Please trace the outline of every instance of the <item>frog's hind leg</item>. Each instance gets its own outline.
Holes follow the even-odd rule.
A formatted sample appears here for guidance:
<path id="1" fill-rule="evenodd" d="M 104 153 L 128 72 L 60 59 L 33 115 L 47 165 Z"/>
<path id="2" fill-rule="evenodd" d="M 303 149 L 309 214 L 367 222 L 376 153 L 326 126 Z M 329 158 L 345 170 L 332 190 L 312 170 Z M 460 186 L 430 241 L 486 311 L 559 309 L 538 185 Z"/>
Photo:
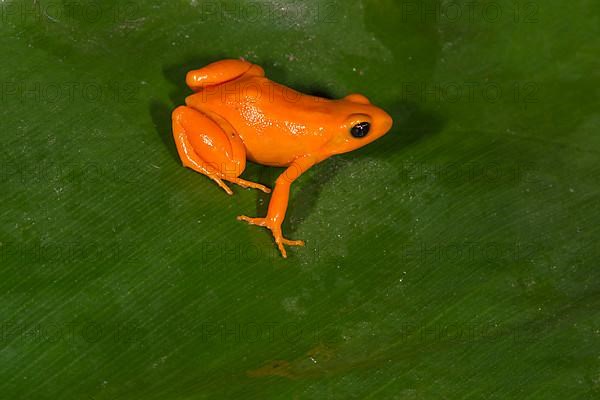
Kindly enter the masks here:
<path id="1" fill-rule="evenodd" d="M 199 91 L 206 87 L 223 83 L 237 78 L 243 75 L 264 76 L 264 70 L 259 66 L 243 60 L 235 59 L 227 59 L 212 63 L 200 69 L 189 71 L 186 76 L 186 83 L 193 91 Z"/>
<path id="2" fill-rule="evenodd" d="M 183 165 L 207 176 L 212 179 L 224 190 L 229 194 L 233 194 L 232 190 L 222 181 L 228 181 L 244 187 L 253 187 L 267 193 L 271 190 L 262 185 L 244 180 L 238 177 L 245 170 L 246 158 L 245 148 L 239 136 L 233 132 L 226 133 L 219 125 L 206 115 L 190 107 L 180 106 L 172 114 L 173 133 L 179 155 L 182 161 Z"/>
<path id="3" fill-rule="evenodd" d="M 193 114 L 194 110 L 183 106 L 178 108 L 173 112 L 172 121 L 173 133 L 179 156 L 184 166 L 207 176 L 212 179 L 230 195 L 234 194 L 231 190 L 223 181 L 217 172 L 201 158 L 197 154 L 189 138 L 190 119 L 194 119 Z M 188 125 L 188 130 L 184 127 Z"/>

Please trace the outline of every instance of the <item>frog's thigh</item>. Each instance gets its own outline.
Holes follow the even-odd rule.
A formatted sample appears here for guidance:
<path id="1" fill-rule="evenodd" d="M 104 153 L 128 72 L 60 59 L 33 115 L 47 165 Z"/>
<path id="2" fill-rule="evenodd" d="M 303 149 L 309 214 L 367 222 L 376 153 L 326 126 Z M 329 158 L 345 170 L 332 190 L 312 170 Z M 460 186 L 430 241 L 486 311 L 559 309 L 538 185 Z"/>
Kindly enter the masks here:
<path id="1" fill-rule="evenodd" d="M 245 148 L 239 136 L 233 132 L 227 133 L 215 122 L 204 114 L 190 107 L 180 106 L 173 113 L 173 131 L 179 154 L 185 166 L 189 167 L 208 176 L 214 175 L 227 180 L 236 178 L 245 170 L 246 158 Z"/>

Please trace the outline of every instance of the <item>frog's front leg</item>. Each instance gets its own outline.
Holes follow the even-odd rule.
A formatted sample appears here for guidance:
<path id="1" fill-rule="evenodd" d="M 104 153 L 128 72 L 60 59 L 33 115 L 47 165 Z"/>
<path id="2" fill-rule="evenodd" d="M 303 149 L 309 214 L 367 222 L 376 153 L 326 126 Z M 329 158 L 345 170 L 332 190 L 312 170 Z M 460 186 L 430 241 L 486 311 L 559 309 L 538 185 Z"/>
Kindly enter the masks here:
<path id="1" fill-rule="evenodd" d="M 179 156 L 185 166 L 205 175 L 212 179 L 230 195 L 234 194 L 231 190 L 223 181 L 228 181 L 244 187 L 256 188 L 270 194 L 270 189 L 260 184 L 244 180 L 239 177 L 245 169 L 246 161 L 246 149 L 240 137 L 231 128 L 226 132 L 222 127 L 206 115 L 190 107 L 180 106 L 172 114 L 173 133 Z"/>
<path id="2" fill-rule="evenodd" d="M 316 157 L 308 156 L 295 160 L 286 170 L 286 171 L 277 178 L 276 183 L 269 205 L 266 218 L 251 218 L 243 215 L 236 218 L 239 220 L 245 221 L 251 224 L 266 227 L 271 230 L 277 245 L 283 257 L 287 259 L 287 254 L 284 245 L 299 246 L 303 246 L 304 242 L 300 240 L 290 240 L 283 237 L 281 227 L 284 220 L 288 204 L 290 187 L 292 182 L 296 180 L 299 176 L 319 161 Z"/>

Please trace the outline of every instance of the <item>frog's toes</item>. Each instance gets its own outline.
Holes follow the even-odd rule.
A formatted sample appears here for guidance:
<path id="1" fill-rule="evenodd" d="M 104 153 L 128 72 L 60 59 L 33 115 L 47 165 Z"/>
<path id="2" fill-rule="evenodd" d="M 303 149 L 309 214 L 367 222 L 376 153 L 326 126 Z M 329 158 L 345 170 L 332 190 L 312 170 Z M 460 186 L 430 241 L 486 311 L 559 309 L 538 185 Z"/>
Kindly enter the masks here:
<path id="1" fill-rule="evenodd" d="M 281 239 L 283 244 L 291 246 L 304 246 L 305 244 L 306 243 L 302 240 L 292 240 L 281 237 L 283 238 Z"/>
<path id="2" fill-rule="evenodd" d="M 287 253 L 285 249 L 284 245 L 299 246 L 304 246 L 304 242 L 301 240 L 290 240 L 283 237 L 280 232 L 275 231 L 277 230 L 272 230 L 273 235 L 278 248 L 283 258 L 287 258 Z"/>
<path id="3" fill-rule="evenodd" d="M 218 177 L 214 176 L 210 176 L 210 178 L 214 180 L 228 195 L 233 195 L 233 193 L 231 189 Z"/>
<path id="4" fill-rule="evenodd" d="M 300 240 L 292 240 L 284 238 L 281 232 L 281 227 L 278 225 L 274 225 L 270 219 L 264 218 L 253 218 L 242 215 L 237 217 L 238 220 L 247 222 L 248 223 L 254 225 L 265 227 L 271 230 L 272 233 L 278 248 L 284 258 L 287 258 L 287 254 L 284 245 L 295 246 L 303 246 L 305 245 L 304 241 Z"/>
<path id="5" fill-rule="evenodd" d="M 261 184 L 244 180 L 245 179 L 237 178 L 228 178 L 229 181 L 245 188 L 252 188 L 260 190 L 264 192 L 265 193 L 271 193 L 271 189 Z"/>
<path id="6" fill-rule="evenodd" d="M 248 217 L 244 215 L 237 216 L 237 220 L 242 221 L 244 221 L 252 225 L 262 226 L 264 227 L 268 227 L 267 219 L 265 218 L 254 218 Z"/>

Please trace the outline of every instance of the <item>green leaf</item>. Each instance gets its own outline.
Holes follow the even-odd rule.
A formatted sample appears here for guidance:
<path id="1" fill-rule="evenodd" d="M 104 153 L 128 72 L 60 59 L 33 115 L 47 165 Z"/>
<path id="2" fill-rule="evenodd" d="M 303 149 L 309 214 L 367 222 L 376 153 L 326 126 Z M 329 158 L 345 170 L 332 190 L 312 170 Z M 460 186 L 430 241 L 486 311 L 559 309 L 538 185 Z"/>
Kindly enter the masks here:
<path id="1" fill-rule="evenodd" d="M 600 7 L 598 1 L 426 1 L 422 0 L 304 1 L 101 1 L 16 0 L 0 2 L 1 90 L 1 144 L 0 285 L 0 394 L 8 399 L 499 399 L 598 398 L 600 394 L 600 275 L 598 271 L 600 115 Z M 284 234 L 307 241 L 305 248 L 291 248 L 288 260 L 281 259 L 268 231 L 235 221 L 238 214 L 264 216 L 270 196 L 236 187 L 231 198 L 207 178 L 182 167 L 171 136 L 170 113 L 190 92 L 184 85 L 186 71 L 229 57 L 241 57 L 263 66 L 269 78 L 299 90 L 334 97 L 361 92 L 392 115 L 396 123 L 388 135 L 363 149 L 319 163 L 294 183 Z M 243 177 L 272 186 L 280 169 L 249 165 Z"/>

